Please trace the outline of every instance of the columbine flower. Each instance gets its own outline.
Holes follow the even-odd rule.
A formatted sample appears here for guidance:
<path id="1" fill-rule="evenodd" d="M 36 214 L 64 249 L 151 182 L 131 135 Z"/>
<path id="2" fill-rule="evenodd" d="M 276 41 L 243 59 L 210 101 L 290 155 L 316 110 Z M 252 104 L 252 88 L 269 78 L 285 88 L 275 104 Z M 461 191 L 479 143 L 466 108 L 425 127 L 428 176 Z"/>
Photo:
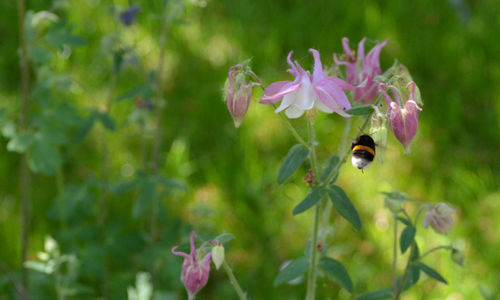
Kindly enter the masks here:
<path id="1" fill-rule="evenodd" d="M 434 229 L 436 233 L 441 234 L 446 234 L 450 230 L 453 223 L 452 214 L 456 211 L 450 207 L 445 203 L 438 203 L 431 209 L 426 212 L 423 217 L 422 224 L 425 229 L 430 225 Z"/>
<path id="2" fill-rule="evenodd" d="M 120 14 L 120 19 L 122 23 L 126 26 L 130 26 L 135 23 L 136 19 L 136 15 L 142 10 L 140 8 L 134 5 L 131 6 Z"/>
<path id="3" fill-rule="evenodd" d="M 287 71 L 295 77 L 295 81 L 281 81 L 273 83 L 266 88 L 262 97 L 260 103 L 266 105 L 271 105 L 281 101 L 280 106 L 275 110 L 276 114 L 284 110 L 288 118 L 299 118 L 303 114 L 305 110 L 310 110 L 316 108 L 324 112 L 329 113 L 335 112 L 345 117 L 351 116 L 343 111 L 351 107 L 343 89 L 352 89 L 353 87 L 340 79 L 332 76 L 328 76 L 324 70 L 323 72 L 319 51 L 312 49 L 308 49 L 314 55 L 314 68 L 312 76 L 307 72 L 296 62 L 293 64 L 291 60 L 292 51 L 288 54 L 287 61 L 291 68 Z"/>
<path id="4" fill-rule="evenodd" d="M 380 84 L 379 89 L 386 100 L 388 109 L 387 116 L 391 129 L 396 137 L 402 144 L 407 151 L 418 129 L 418 111 L 422 110 L 417 104 L 414 99 L 415 87 L 415 83 L 412 81 L 407 84 L 406 88 L 412 87 L 408 101 L 402 107 L 397 91 L 391 89 L 394 97 L 397 101 L 393 101 L 384 89 L 381 88 L 385 86 L 384 84 Z"/>
<path id="5" fill-rule="evenodd" d="M 374 77 L 382 74 L 379 61 L 379 56 L 382 48 L 386 45 L 387 41 L 378 44 L 367 53 L 366 57 L 364 54 L 364 43 L 366 39 L 364 37 L 358 45 L 357 58 L 355 56 L 355 52 L 351 50 L 348 44 L 349 42 L 348 38 L 343 37 L 342 42 L 345 53 L 339 60 L 334 53 L 334 60 L 337 65 L 345 65 L 346 67 L 347 82 L 355 87 L 354 94 L 354 100 L 364 104 L 370 104 L 377 94 L 377 84 L 374 80 Z"/>
<path id="6" fill-rule="evenodd" d="M 242 64 L 238 64 L 238 65 L 230 67 L 224 89 L 224 98 L 227 104 L 228 109 L 234 121 L 235 128 L 239 127 L 248 110 L 252 95 L 252 87 L 260 83 L 253 82 L 247 83 L 246 78 L 246 74 L 254 75 L 251 71 L 245 70 L 247 67 Z"/>
<path id="7" fill-rule="evenodd" d="M 187 291 L 189 299 L 194 299 L 195 294 L 203 288 L 206 284 L 208 280 L 210 269 L 210 265 L 212 254 L 210 253 L 206 255 L 201 261 L 199 261 L 200 257 L 197 257 L 196 250 L 194 242 L 194 238 L 196 237 L 196 233 L 192 232 L 190 235 L 190 241 L 191 245 L 190 254 L 174 251 L 179 247 L 177 246 L 173 247 L 171 251 L 173 254 L 184 257 L 184 262 L 182 268 L 182 272 L 181 279 L 184 284 Z"/>

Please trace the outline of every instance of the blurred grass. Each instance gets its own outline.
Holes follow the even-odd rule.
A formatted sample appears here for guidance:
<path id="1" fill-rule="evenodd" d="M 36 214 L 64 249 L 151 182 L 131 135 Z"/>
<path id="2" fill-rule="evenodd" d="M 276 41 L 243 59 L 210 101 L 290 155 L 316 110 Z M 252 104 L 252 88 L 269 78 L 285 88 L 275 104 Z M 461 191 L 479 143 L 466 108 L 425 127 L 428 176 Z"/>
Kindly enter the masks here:
<path id="1" fill-rule="evenodd" d="M 294 49 L 294 56 L 305 68 L 312 64 L 308 48 L 320 49 L 324 65 L 332 63 L 331 53 L 342 53 L 341 37 L 348 36 L 352 46 L 366 35 L 371 46 L 376 41 L 390 39 L 381 56 L 382 68 L 388 68 L 396 58 L 408 67 L 419 86 L 425 103 L 420 118 L 420 127 L 409 156 L 405 155 L 395 139 L 390 137 L 384 165 L 375 164 L 363 174 L 347 165 L 338 180 L 361 212 L 364 228 L 359 234 L 334 212 L 328 253 L 343 262 L 354 279 L 356 293 L 390 285 L 391 235 L 388 227 L 391 221 L 379 191 L 393 189 L 404 191 L 416 200 L 432 203 L 447 201 L 459 210 L 455 228 L 445 238 L 426 231 L 417 239 L 422 248 L 452 242 L 467 253 L 464 269 L 453 265 L 444 252 L 428 258 L 427 262 L 436 267 L 449 282 L 448 286 L 425 279 L 406 295 L 405 299 L 480 299 L 479 286 L 498 292 L 500 232 L 500 160 L 498 154 L 500 143 L 500 44 L 500 7 L 497 1 L 315 1 L 221 1 L 207 1 L 206 7 L 191 8 L 182 23 L 172 25 L 168 30 L 166 68 L 166 107 L 162 125 L 164 129 L 162 156 L 165 174 L 185 180 L 189 187 L 188 192 L 163 199 L 167 212 L 166 230 L 189 232 L 189 224 L 197 231 L 208 235 L 228 231 L 236 236 L 227 252 L 237 277 L 253 299 L 301 299 L 304 293 L 304 285 L 271 287 L 281 263 L 303 254 L 312 220 L 309 213 L 292 218 L 291 211 L 306 192 L 298 173 L 286 185 L 278 185 L 275 180 L 282 159 L 294 141 L 270 108 L 253 103 L 241 128 L 236 130 L 221 98 L 221 88 L 229 66 L 251 57 L 253 70 L 267 83 L 291 78 L 286 73 L 286 54 Z M 112 31 L 123 30 L 126 41 L 136 44 L 144 65 L 151 69 L 157 64 L 159 21 L 148 16 L 159 9 L 159 4 L 147 1 L 137 2 L 143 10 L 134 29 L 121 29 L 107 12 L 108 3 L 97 1 L 71 2 L 64 14 L 77 33 L 87 38 L 88 46 L 76 49 L 68 60 L 55 66 L 58 70 L 69 72 L 82 90 L 71 99 L 83 113 L 86 107 L 103 107 L 109 87 L 111 57 L 103 55 L 100 38 Z M 76 251 L 96 263 L 83 266 L 81 276 L 90 283 L 105 263 L 124 294 L 125 283 L 131 285 L 135 275 L 146 263 L 151 249 L 141 243 L 142 225 L 130 217 L 133 198 L 129 196 L 112 200 L 112 219 L 106 227 L 105 238 L 128 242 L 125 252 L 110 261 L 99 244 L 99 235 L 75 219 L 73 229 L 87 231 L 80 245 L 66 245 L 66 249 Z M 107 137 L 112 155 L 110 177 L 115 180 L 124 179 L 121 170 L 126 163 L 140 170 L 140 141 L 138 128 L 126 124 L 133 102 L 114 103 L 111 114 L 121 128 L 116 133 L 105 135 L 99 127 L 80 144 L 66 147 L 64 168 L 68 184 L 78 184 L 99 171 L 101 140 Z M 0 258 L 15 272 L 19 267 L 19 227 L 18 156 L 5 150 L 6 138 L 0 139 L 0 202 Z M 0 20 L 0 91 L 1 105 L 14 117 L 17 112 L 19 82 L 15 8 L 14 2 L 1 2 L 0 9 L 5 17 Z M 53 177 L 37 176 L 33 179 L 32 219 L 30 258 L 42 249 L 43 236 L 59 234 L 58 222 L 47 217 L 57 193 Z M 343 131 L 343 119 L 329 114 L 317 122 L 321 160 L 336 151 Z M 156 283 L 183 299 L 184 292 L 178 279 L 181 260 L 170 256 Z M 236 299 L 225 277 L 214 271 L 206 289 L 199 294 L 202 299 Z M 320 299 L 351 299 L 349 294 L 327 280 L 320 280 Z M 134 71 L 126 71 L 119 80 L 116 96 L 136 86 L 143 76 Z M 29 1 L 29 9 L 40 10 L 50 6 L 44 1 Z M 181 243 L 176 234 L 165 242 L 165 248 Z M 355 119 L 350 130 L 353 134 L 361 124 Z M 170 220 L 182 219 L 177 228 Z M 115 1 L 117 5 L 126 6 L 127 1 Z"/>

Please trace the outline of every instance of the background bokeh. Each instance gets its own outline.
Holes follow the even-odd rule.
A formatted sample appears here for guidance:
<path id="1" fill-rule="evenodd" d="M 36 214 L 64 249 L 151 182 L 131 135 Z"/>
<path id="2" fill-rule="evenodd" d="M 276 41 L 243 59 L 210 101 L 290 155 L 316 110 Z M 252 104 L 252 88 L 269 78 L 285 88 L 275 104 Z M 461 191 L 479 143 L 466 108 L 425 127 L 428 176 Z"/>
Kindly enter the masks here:
<path id="1" fill-rule="evenodd" d="M 169 252 L 173 245 L 187 245 L 189 232 L 194 229 L 201 236 L 197 243 L 228 231 L 236 237 L 225 251 L 239 281 L 251 299 L 302 299 L 306 284 L 271 286 L 281 264 L 304 253 L 313 217 L 310 212 L 293 217 L 291 211 L 308 191 L 301 181 L 305 167 L 282 186 L 275 181 L 283 157 L 296 141 L 271 108 L 253 103 L 241 127 L 236 130 L 220 94 L 228 67 L 251 57 L 253 70 L 267 83 L 289 79 L 285 57 L 291 49 L 301 65 L 308 68 L 313 64 L 308 48 L 319 49 L 324 64 L 332 64 L 332 54 L 342 52 L 341 38 L 349 37 L 352 47 L 365 36 L 371 48 L 377 41 L 390 40 L 380 56 L 383 70 L 391 66 L 395 58 L 409 68 L 421 91 L 425 105 L 420 115 L 419 130 L 408 156 L 394 137 L 390 135 L 383 164 L 378 162 L 363 173 L 346 164 L 338 180 L 362 215 L 363 229 L 359 232 L 333 212 L 327 254 L 342 261 L 353 278 L 356 294 L 389 286 L 392 248 L 390 212 L 384 208 L 381 191 L 401 190 L 416 200 L 428 203 L 449 202 L 457 211 L 454 229 L 445 237 L 420 228 L 417 240 L 424 250 L 443 243 L 465 250 L 466 260 L 463 268 L 453 264 L 447 252 L 440 252 L 425 259 L 449 281 L 448 286 L 426 278 L 404 295 L 404 299 L 494 299 L 499 296 L 500 260 L 500 84 L 500 6 L 498 1 L 451 0 L 447 1 L 313 1 L 216 0 L 184 3 L 172 16 L 167 29 L 164 90 L 165 105 L 161 121 L 160 176 L 184 182 L 186 189 L 161 188 L 143 171 L 149 168 L 156 116 L 131 98 L 120 96 L 156 76 L 153 71 L 158 65 L 162 1 L 129 1 L 141 8 L 136 25 L 125 28 L 115 15 L 131 3 L 116 0 L 114 10 L 109 0 L 61 1 L 30 0 L 26 6 L 31 11 L 52 10 L 72 33 L 83 37 L 86 43 L 75 43 L 74 48 L 53 50 L 53 58 L 31 67 L 32 85 L 38 85 L 43 79 L 66 75 L 65 87 L 48 98 L 39 94 L 32 95 L 28 115 L 33 131 L 45 124 L 67 139 L 53 145 L 61 163 L 55 172 L 35 172 L 30 183 L 31 220 L 28 259 L 38 262 L 37 252 L 44 250 L 44 239 L 48 234 L 57 240 L 62 253 L 73 254 L 80 263 L 73 282 L 78 293 L 68 299 L 126 299 L 128 286 L 134 286 L 137 272 L 151 272 L 157 299 L 185 299 L 185 292 L 179 279 L 182 260 Z M 6 150 L 9 139 L 4 129 L 0 144 L 0 299 L 16 299 L 12 280 L 20 282 L 21 236 L 19 177 L 20 154 Z M 3 129 L 9 121 L 17 122 L 21 102 L 16 1 L 0 1 L 0 104 Z M 319 157 L 322 162 L 338 150 L 345 120 L 336 115 L 322 115 L 316 122 L 319 139 Z M 224 273 L 212 270 L 207 287 L 199 293 L 199 299 L 237 299 Z M 54 277 L 30 270 L 30 291 L 33 299 L 55 299 Z M 320 278 L 319 299 L 351 299 L 351 294 L 325 278 Z M 106 129 L 106 120 L 81 133 L 93 111 L 104 111 L 110 98 L 111 131 Z M 125 51 L 122 69 L 114 73 L 118 48 Z M 350 127 L 353 136 L 362 120 L 354 119 Z M 155 228 L 151 229 L 151 213 L 156 214 Z M 152 197 L 159 202 L 150 212 Z M 171 10 L 182 3 L 171 0 Z M 53 159 L 53 152 L 49 151 L 47 160 Z"/>

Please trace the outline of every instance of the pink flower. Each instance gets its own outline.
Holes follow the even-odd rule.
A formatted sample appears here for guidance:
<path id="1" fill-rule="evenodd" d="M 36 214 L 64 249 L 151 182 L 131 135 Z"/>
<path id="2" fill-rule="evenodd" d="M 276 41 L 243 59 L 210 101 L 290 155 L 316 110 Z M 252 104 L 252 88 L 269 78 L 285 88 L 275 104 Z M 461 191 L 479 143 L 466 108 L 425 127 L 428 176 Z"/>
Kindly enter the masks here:
<path id="1" fill-rule="evenodd" d="M 354 100 L 364 104 L 370 104 L 377 95 L 377 84 L 374 80 L 374 77 L 382 74 L 379 61 L 379 56 L 382 48 L 386 45 L 387 41 L 378 44 L 367 53 L 366 57 L 364 54 L 364 43 L 366 39 L 364 37 L 358 45 L 357 58 L 355 56 L 355 52 L 351 50 L 348 44 L 349 42 L 348 38 L 343 37 L 342 42 L 345 53 L 339 60 L 334 53 L 334 60 L 337 65 L 346 65 L 346 70 L 347 82 L 355 87 L 354 92 Z"/>
<path id="2" fill-rule="evenodd" d="M 177 246 L 173 247 L 171 251 L 175 255 L 184 257 L 184 262 L 182 268 L 182 272 L 181 279 L 184 284 L 186 289 L 188 293 L 188 298 L 193 299 L 196 293 L 202 289 L 206 284 L 208 280 L 210 269 L 210 265 L 212 254 L 210 253 L 203 258 L 201 262 L 199 262 L 199 259 L 196 255 L 196 250 L 194 242 L 194 238 L 196 237 L 196 233 L 192 232 L 190 235 L 190 239 L 191 247 L 189 255 L 185 253 L 174 251 L 179 247 Z"/>
<path id="3" fill-rule="evenodd" d="M 434 229 L 436 233 L 441 234 L 446 234 L 450 230 L 453 223 L 452 214 L 456 211 L 451 208 L 445 203 L 439 203 L 431 209 L 426 212 L 423 217 L 422 224 L 424 228 L 428 228 L 430 224 L 430 226 Z"/>
<path id="4" fill-rule="evenodd" d="M 406 88 L 412 87 L 408 100 L 402 107 L 397 91 L 391 88 L 394 97 L 397 101 L 393 101 L 387 93 L 382 87 L 386 87 L 384 84 L 380 84 L 379 89 L 386 100 L 388 109 L 387 116 L 391 129 L 396 137 L 402 144 L 407 151 L 418 129 L 418 111 L 422 110 L 416 103 L 414 99 L 415 87 L 415 83 L 412 81 L 407 84 Z"/>
<path id="5" fill-rule="evenodd" d="M 230 67 L 224 89 L 224 96 L 229 111 L 234 121 L 235 127 L 239 127 L 248 110 L 252 95 L 252 89 L 253 85 L 258 85 L 258 83 L 252 82 L 247 83 L 246 78 L 247 74 L 254 74 L 249 71 L 244 69 L 247 67 L 242 64 L 238 64 L 238 65 Z"/>
<path id="6" fill-rule="evenodd" d="M 343 89 L 353 89 L 353 87 L 342 80 L 332 76 L 328 76 L 322 67 L 319 51 L 312 49 L 308 49 L 314 55 L 314 68 L 312 76 L 307 72 L 296 62 L 293 64 L 291 60 L 292 51 L 288 54 L 287 61 L 291 68 L 287 71 L 295 77 L 295 81 L 281 81 L 272 83 L 265 89 L 264 94 L 261 98 L 260 103 L 266 105 L 271 105 L 281 101 L 280 106 L 275 110 L 276 114 L 284 110 L 288 118 L 299 118 L 303 114 L 305 110 L 310 110 L 316 108 L 324 112 L 329 113 L 335 112 L 345 117 L 351 116 L 343 111 L 351 107 Z"/>

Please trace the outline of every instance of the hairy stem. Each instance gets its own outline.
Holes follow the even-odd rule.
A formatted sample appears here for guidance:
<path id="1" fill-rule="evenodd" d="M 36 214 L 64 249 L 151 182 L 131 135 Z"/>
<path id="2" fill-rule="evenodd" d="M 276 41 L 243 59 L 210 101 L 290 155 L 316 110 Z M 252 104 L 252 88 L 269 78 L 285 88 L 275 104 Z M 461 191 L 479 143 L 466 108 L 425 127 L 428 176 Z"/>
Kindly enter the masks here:
<path id="1" fill-rule="evenodd" d="M 21 156 L 20 177 L 21 211 L 21 222 L 22 226 L 21 241 L 21 271 L 22 283 L 24 292 L 23 299 L 28 299 L 28 270 L 23 266 L 27 258 L 28 244 L 28 235 L 30 219 L 30 188 L 31 176 L 28 168 L 26 155 L 24 152 Z M 27 130 L 27 119 L 28 101 L 30 85 L 28 58 L 24 24 L 25 16 L 25 0 L 17 0 L 19 37 L 20 43 L 20 60 L 21 82 L 21 95 L 19 119 L 19 123 L 21 130 Z"/>
<path id="2" fill-rule="evenodd" d="M 233 287 L 238 295 L 239 299 L 241 300 L 245 300 L 247 299 L 245 294 L 239 284 L 230 267 L 227 263 L 226 260 L 224 260 L 223 265 L 224 270 L 228 276 Z"/>
<path id="3" fill-rule="evenodd" d="M 317 264 L 318 258 L 318 246 L 317 248 L 319 229 L 320 215 L 320 211 L 321 201 L 315 205 L 313 225 L 312 241 L 311 250 L 311 254 L 309 266 L 306 300 L 314 300 L 316 291 Z M 309 146 L 311 151 L 310 158 L 311 167 L 314 175 L 315 181 L 320 178 L 316 155 L 316 151 L 315 146 L 316 143 L 315 134 L 312 122 L 308 117 Z"/>

